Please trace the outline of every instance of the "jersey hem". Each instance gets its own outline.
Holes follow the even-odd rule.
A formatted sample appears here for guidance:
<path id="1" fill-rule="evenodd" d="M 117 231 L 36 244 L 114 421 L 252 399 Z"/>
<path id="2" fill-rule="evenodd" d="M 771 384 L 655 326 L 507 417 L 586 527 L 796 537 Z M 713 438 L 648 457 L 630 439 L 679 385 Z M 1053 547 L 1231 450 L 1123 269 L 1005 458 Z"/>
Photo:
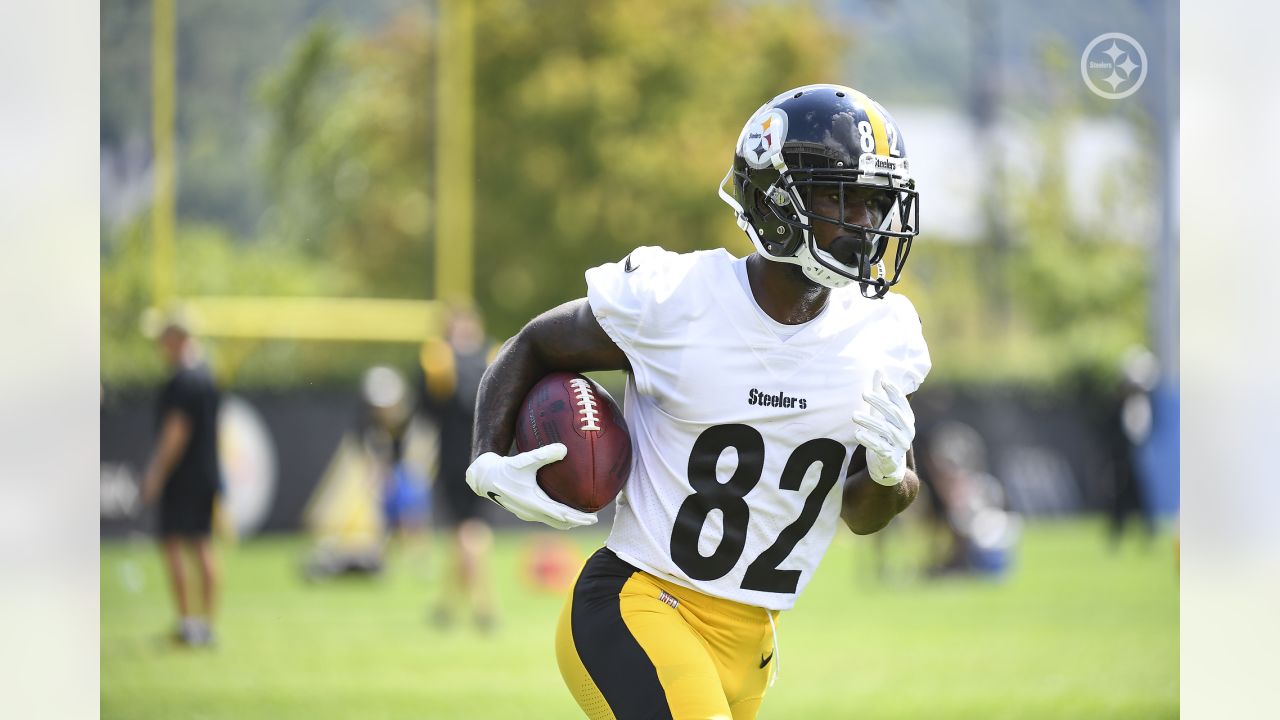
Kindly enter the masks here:
<path id="1" fill-rule="evenodd" d="M 687 580 L 657 569 L 639 560 L 633 555 L 606 542 L 605 546 L 622 560 L 642 571 L 652 575 L 657 578 L 705 595 L 752 607 L 773 611 L 783 611 L 793 609 L 795 595 L 791 604 L 780 606 L 766 605 L 758 603 L 745 601 L 741 599 L 720 595 L 703 588 L 696 587 Z"/>

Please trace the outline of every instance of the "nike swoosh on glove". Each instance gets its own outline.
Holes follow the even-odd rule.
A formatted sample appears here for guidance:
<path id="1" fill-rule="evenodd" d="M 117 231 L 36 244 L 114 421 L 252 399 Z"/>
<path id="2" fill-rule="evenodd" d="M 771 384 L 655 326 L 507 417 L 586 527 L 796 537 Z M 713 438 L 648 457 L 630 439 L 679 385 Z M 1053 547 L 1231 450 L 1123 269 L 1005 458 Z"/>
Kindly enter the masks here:
<path id="1" fill-rule="evenodd" d="M 858 413 L 852 420 L 861 427 L 855 432 L 855 438 L 867 449 L 866 456 L 868 472 L 872 479 L 881 485 L 892 486 L 902 481 L 908 468 L 906 458 L 915 434 L 915 421 L 914 414 L 904 393 L 877 371 L 873 379 L 873 391 L 862 395 L 874 412 Z"/>
<path id="2" fill-rule="evenodd" d="M 595 524 L 598 519 L 596 515 L 582 512 L 551 499 L 537 484 L 537 472 L 540 467 L 564 459 L 567 447 L 561 443 L 553 443 L 513 456 L 503 456 L 490 452 L 477 457 L 466 471 L 466 482 L 477 495 L 490 498 L 523 521 L 540 522 L 557 529 L 564 529 Z"/>

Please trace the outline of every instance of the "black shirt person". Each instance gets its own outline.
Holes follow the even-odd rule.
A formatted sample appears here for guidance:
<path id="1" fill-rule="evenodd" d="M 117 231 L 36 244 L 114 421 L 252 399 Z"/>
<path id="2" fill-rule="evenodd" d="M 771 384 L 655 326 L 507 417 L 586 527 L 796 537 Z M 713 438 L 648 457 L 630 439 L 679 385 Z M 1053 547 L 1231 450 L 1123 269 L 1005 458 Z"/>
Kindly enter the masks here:
<path id="1" fill-rule="evenodd" d="M 217 420 L 219 393 L 208 368 L 201 360 L 199 350 L 186 327 L 179 321 L 170 321 L 159 337 L 159 344 L 172 373 L 160 391 L 157 408 L 157 437 L 156 446 L 145 476 L 142 489 L 144 504 L 159 504 L 159 531 L 179 618 L 175 639 L 187 645 L 206 645 L 212 642 L 212 624 L 217 584 L 216 562 L 210 542 L 214 503 L 220 484 L 220 471 L 217 454 Z M 188 595 L 182 552 L 184 547 L 193 553 L 198 563 L 201 580 L 201 612 L 194 614 Z"/>
<path id="2" fill-rule="evenodd" d="M 449 625 L 464 603 L 469 606 L 473 621 L 483 632 L 492 629 L 496 622 L 497 605 L 490 574 L 491 530 L 481 515 L 482 501 L 467 485 L 465 475 L 470 459 L 477 396 L 481 379 L 488 365 L 492 352 L 480 316 L 469 308 L 454 308 L 448 317 L 444 339 L 430 341 L 424 345 L 421 358 L 422 376 L 419 409 L 439 426 L 439 465 L 437 486 L 445 511 L 443 520 L 453 531 L 453 565 L 431 617 L 437 625 Z"/>

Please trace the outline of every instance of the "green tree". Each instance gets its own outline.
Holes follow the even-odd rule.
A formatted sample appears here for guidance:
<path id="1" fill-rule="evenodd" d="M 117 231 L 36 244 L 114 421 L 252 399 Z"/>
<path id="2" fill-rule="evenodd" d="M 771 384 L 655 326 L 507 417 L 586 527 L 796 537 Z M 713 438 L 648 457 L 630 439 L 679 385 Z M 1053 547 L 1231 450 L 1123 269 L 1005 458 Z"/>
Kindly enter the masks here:
<path id="1" fill-rule="evenodd" d="M 1107 224 L 1087 225 L 1070 213 L 1065 155 L 1069 150 L 1067 130 L 1072 121 L 1082 116 L 1075 96 L 1059 91 L 1051 96 L 1052 110 L 1042 121 L 1039 146 L 1043 151 L 1038 178 L 1011 192 L 1011 217 L 1018 240 L 1007 266 L 1010 288 L 1018 299 L 1019 315 L 1036 340 L 1038 362 L 1051 376 L 1099 381 L 1115 375 L 1126 349 L 1145 342 L 1148 298 L 1149 251 L 1141 239 L 1121 237 Z M 1149 162 L 1115 166 L 1097 191 L 1104 205 L 1115 211 L 1150 195 L 1153 182 Z M 1069 77 L 1074 58 L 1060 41 L 1045 44 L 1042 61 L 1060 77 Z"/>
<path id="2" fill-rule="evenodd" d="M 1038 360 L 1051 376 L 1087 375 L 1096 380 L 1115 375 L 1125 349 L 1145 342 L 1148 292 L 1148 250 L 1126 238 L 1110 236 L 1104 228 L 1087 228 L 1068 217 L 1065 176 L 1061 155 L 1063 145 L 1055 121 L 1045 145 L 1051 155 L 1038 182 L 1018 202 L 1021 243 L 1013 252 L 1009 268 L 1010 284 L 1018 300 L 1020 314 L 1039 343 Z"/>
<path id="3" fill-rule="evenodd" d="M 329 17 L 344 27 L 360 32 L 384 24 L 392 14 L 421 0 L 271 0 L 184 0 L 176 3 L 176 120 L 175 133 L 178 173 L 178 212 L 180 219 L 223 225 L 244 240 L 253 240 L 266 205 L 258 158 L 266 113 L 253 104 L 253 91 L 264 69 L 276 67 L 283 59 L 283 52 L 319 16 Z M 101 142 L 105 153 L 122 153 L 128 144 L 150 147 L 152 0 L 112 0 L 101 3 Z M 120 236 L 113 231 L 108 242 Z"/>
<path id="4" fill-rule="evenodd" d="M 582 270 L 602 262 L 619 259 L 635 246 L 659 244 L 675 252 L 724 246 L 741 253 L 751 248 L 714 192 L 731 162 L 733 144 L 747 117 L 764 101 L 787 88 L 811 82 L 838 81 L 834 69 L 845 48 L 839 35 L 806 2 L 775 5 L 696 0 L 543 3 L 507 0 L 481 15 L 476 37 L 483 40 L 477 67 L 478 207 L 478 296 L 502 329 L 511 331 L 532 313 L 584 292 Z"/>
<path id="5" fill-rule="evenodd" d="M 307 256 L 288 243 L 271 240 L 245 245 L 219 226 L 185 223 L 177 232 L 176 283 L 187 296 L 226 295 L 296 296 L 333 295 L 339 287 L 350 284 L 341 267 Z M 152 303 L 149 223 L 145 217 L 125 228 L 111 251 L 102 258 L 100 291 L 101 345 L 101 371 L 104 382 L 115 385 L 138 385 L 153 382 L 164 372 L 158 352 L 143 332 L 142 318 Z M 228 374 L 224 379 L 251 385 L 289 386 L 309 382 L 330 382 L 343 375 L 350 376 L 369 363 L 349 352 L 335 356 L 331 348 L 313 343 L 276 342 L 264 344 L 212 340 L 207 343 L 214 352 L 215 369 Z M 240 361 L 249 350 L 255 351 L 255 361 L 240 375 Z M 346 357 L 356 358 L 365 365 L 352 365 Z"/>
<path id="6" fill-rule="evenodd" d="M 582 270 L 649 243 L 680 251 L 726 245 L 740 252 L 750 247 L 714 193 L 731 160 L 733 142 L 749 114 L 774 93 L 799 84 L 830 79 L 843 48 L 838 37 L 809 4 L 757 5 L 714 0 L 656 0 L 652 2 L 495 0 L 476 6 L 476 236 L 477 298 L 497 334 L 511 333 L 533 314 L 584 292 Z M 274 112 L 268 158 L 277 226 L 310 239 L 320 253 L 356 270 L 366 290 L 378 295 L 429 296 L 432 254 L 430 189 L 448 179 L 432 178 L 432 112 L 451 112 L 447 97 L 435 108 L 432 25 L 422 13 L 406 12 L 373 37 L 345 38 L 325 27 L 315 28 L 267 84 L 264 96 Z"/>
<path id="7" fill-rule="evenodd" d="M 273 203 L 267 228 L 274 235 L 299 239 L 311 253 L 349 271 L 354 282 L 343 292 L 382 297 L 426 297 L 431 258 L 429 253 L 431 144 L 431 29 L 422 13 L 407 12 L 374 36 L 346 38 L 331 24 L 318 22 L 293 50 L 286 64 L 263 85 L 262 99 L 272 112 L 272 130 L 265 154 L 266 173 Z"/>
<path id="8" fill-rule="evenodd" d="M 1083 115 L 1074 94 L 1050 85 L 1045 90 L 1046 107 L 1038 117 L 1028 117 L 1037 129 L 1035 173 L 1005 184 L 1011 245 L 1006 255 L 998 255 L 990 244 L 947 245 L 932 235 L 920 238 L 911 256 L 903 288 L 921 313 L 935 363 L 935 378 L 971 382 L 1089 383 L 1095 387 L 1113 377 L 1126 350 L 1145 341 L 1149 251 L 1139 238 L 1120 237 L 1107 223 L 1085 223 L 1073 213 L 1067 185 L 1068 128 Z M 1097 193 L 1112 217 L 1122 208 L 1140 206 L 1140 200 L 1152 194 L 1151 167 L 1142 162 L 1116 165 Z M 1042 54 L 1049 78 L 1073 77 L 1070 57 L 1060 42 L 1048 42 Z M 998 290 L 1003 285 L 1011 301 L 1006 322 L 1000 321 Z"/>

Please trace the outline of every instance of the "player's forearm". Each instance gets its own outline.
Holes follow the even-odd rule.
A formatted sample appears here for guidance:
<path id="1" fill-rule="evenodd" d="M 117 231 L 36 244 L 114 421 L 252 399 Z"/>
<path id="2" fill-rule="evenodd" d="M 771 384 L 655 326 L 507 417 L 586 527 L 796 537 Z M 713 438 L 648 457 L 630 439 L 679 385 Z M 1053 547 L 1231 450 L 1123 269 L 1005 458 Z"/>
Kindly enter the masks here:
<path id="1" fill-rule="evenodd" d="M 167 481 L 168 476 L 172 468 L 172 462 L 163 457 L 158 448 L 148 465 L 143 478 L 141 491 L 144 504 L 149 504 L 158 497 Z"/>
<path id="2" fill-rule="evenodd" d="M 897 515 L 911 505 L 919 491 L 919 480 L 914 470 L 908 470 L 903 480 L 895 485 L 886 487 L 872 480 L 867 470 L 863 470 L 847 478 L 842 507 L 842 519 L 853 532 L 860 535 L 872 534 L 884 528 Z"/>
<path id="3" fill-rule="evenodd" d="M 163 483 L 163 479 L 166 479 L 175 466 L 179 457 L 180 450 L 175 448 L 171 445 L 162 444 L 158 446 L 152 458 L 149 468 L 148 474 L 157 478 Z"/>
<path id="4" fill-rule="evenodd" d="M 579 372 L 629 369 L 628 359 L 598 324 L 586 299 L 582 298 L 563 304 L 536 317 L 503 347 L 481 380 L 477 401 L 472 454 L 473 460 L 488 451 L 505 455 L 510 448 L 517 414 L 524 397 L 537 381 L 550 372 L 559 371 Z"/>
<path id="5" fill-rule="evenodd" d="M 158 497 L 170 474 L 176 466 L 186 446 L 189 436 L 189 426 L 186 420 L 179 416 L 171 415 L 166 418 L 155 450 L 145 476 L 143 489 L 144 501 L 149 503 Z"/>
<path id="6" fill-rule="evenodd" d="M 521 402 L 528 391 L 548 370 L 540 360 L 531 342 L 523 331 L 504 345 L 483 375 L 478 391 L 472 449 L 472 460 L 488 451 L 504 456 L 511 446 L 516 417 Z"/>

